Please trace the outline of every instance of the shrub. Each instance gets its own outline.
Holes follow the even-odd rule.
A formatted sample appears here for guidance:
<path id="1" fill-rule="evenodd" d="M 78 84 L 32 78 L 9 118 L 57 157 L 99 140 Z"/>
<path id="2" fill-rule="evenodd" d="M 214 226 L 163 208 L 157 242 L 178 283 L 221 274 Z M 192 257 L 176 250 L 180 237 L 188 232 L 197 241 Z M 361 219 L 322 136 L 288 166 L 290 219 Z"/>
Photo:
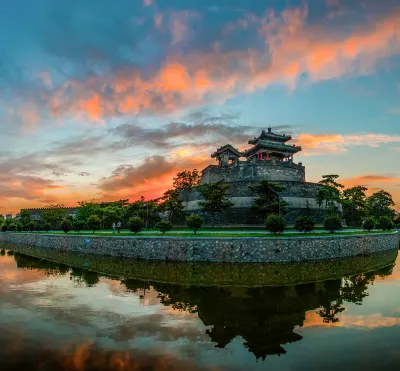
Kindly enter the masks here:
<path id="1" fill-rule="evenodd" d="M 87 221 L 87 225 L 89 229 L 91 229 L 94 234 L 96 230 L 100 229 L 101 225 L 101 221 L 99 217 L 96 215 L 92 215 L 88 217 Z"/>
<path id="2" fill-rule="evenodd" d="M 13 223 L 9 225 L 8 228 L 9 231 L 16 231 L 16 225 L 17 224 Z"/>
<path id="3" fill-rule="evenodd" d="M 74 231 L 78 232 L 78 233 L 85 228 L 85 222 L 81 220 L 75 220 L 72 225 Z"/>
<path id="4" fill-rule="evenodd" d="M 315 226 L 315 221 L 312 217 L 308 216 L 304 216 L 302 217 L 298 217 L 296 220 L 295 229 L 301 232 L 302 232 L 306 233 L 311 231 L 314 230 Z"/>
<path id="5" fill-rule="evenodd" d="M 128 226 L 132 232 L 136 233 L 134 234 L 138 233 L 143 230 L 143 228 L 145 224 L 143 220 L 143 219 L 138 216 L 134 216 L 128 219 Z"/>
<path id="6" fill-rule="evenodd" d="M 197 232 L 201 227 L 203 225 L 204 219 L 200 216 L 195 214 L 191 214 L 190 216 L 186 218 L 187 226 L 192 229 L 193 229 L 194 233 L 197 234 Z"/>
<path id="7" fill-rule="evenodd" d="M 22 225 L 22 231 L 26 231 L 25 232 L 29 231 L 29 223 L 26 223 Z"/>
<path id="8" fill-rule="evenodd" d="M 16 224 L 16 230 L 19 232 L 21 232 L 23 227 L 22 223 L 18 222 Z"/>
<path id="9" fill-rule="evenodd" d="M 172 229 L 172 223 L 166 220 L 162 220 L 157 223 L 157 227 L 159 228 L 162 233 L 163 234 L 164 234 L 170 230 Z"/>
<path id="10" fill-rule="evenodd" d="M 270 215 L 266 218 L 265 223 L 265 225 L 266 229 L 275 234 L 283 232 L 286 226 L 286 223 L 284 217 L 276 215 Z"/>
<path id="11" fill-rule="evenodd" d="M 61 229 L 65 232 L 63 233 L 68 233 L 71 229 L 71 221 L 67 219 L 65 219 L 61 221 Z"/>
<path id="12" fill-rule="evenodd" d="M 377 221 L 375 217 L 371 216 L 367 218 L 366 218 L 363 223 L 363 229 L 369 232 L 370 231 L 376 227 L 377 223 Z"/>
<path id="13" fill-rule="evenodd" d="M 36 228 L 36 222 L 32 221 L 28 223 L 27 227 L 30 232 L 33 232 Z"/>
<path id="14" fill-rule="evenodd" d="M 8 228 L 6 224 L 2 224 L 1 226 L 1 230 L 2 232 L 6 232 Z"/>
<path id="15" fill-rule="evenodd" d="M 52 223 L 47 222 L 43 224 L 43 230 L 47 232 L 48 232 L 52 229 L 51 224 Z"/>
<path id="16" fill-rule="evenodd" d="M 332 216 L 328 216 L 325 220 L 324 225 L 325 230 L 330 231 L 328 232 L 334 233 L 334 232 L 342 229 L 342 221 L 340 216 L 338 215 L 330 215 Z"/>
<path id="17" fill-rule="evenodd" d="M 378 221 L 378 228 L 384 230 L 390 230 L 394 228 L 394 224 L 391 218 L 387 216 L 381 216 Z"/>

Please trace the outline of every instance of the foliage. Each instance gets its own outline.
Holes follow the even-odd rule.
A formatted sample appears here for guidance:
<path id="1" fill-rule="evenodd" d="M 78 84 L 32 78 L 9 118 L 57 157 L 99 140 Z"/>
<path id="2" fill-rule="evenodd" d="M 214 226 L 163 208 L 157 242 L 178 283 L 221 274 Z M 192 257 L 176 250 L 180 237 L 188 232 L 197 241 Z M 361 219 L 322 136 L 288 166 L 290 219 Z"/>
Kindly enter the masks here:
<path id="1" fill-rule="evenodd" d="M 329 214 L 333 215 L 337 213 L 338 209 L 338 204 L 340 204 L 341 200 L 340 188 L 343 188 L 344 186 L 335 180 L 340 176 L 331 174 L 329 175 L 323 175 L 322 177 L 323 179 L 319 182 L 322 186 L 318 191 L 316 198 L 316 200 L 319 206 L 325 203 L 325 209 Z"/>
<path id="2" fill-rule="evenodd" d="M 381 216 L 378 221 L 378 228 L 384 230 L 391 230 L 394 228 L 394 224 L 391 218 L 387 216 Z"/>
<path id="3" fill-rule="evenodd" d="M 20 213 L 20 219 L 21 223 L 26 225 L 27 224 L 30 222 L 31 214 L 30 216 L 30 211 L 25 209 L 22 209 Z"/>
<path id="4" fill-rule="evenodd" d="M 351 188 L 344 190 L 342 196 L 342 202 L 344 217 L 346 221 L 347 225 L 355 227 L 361 225 L 361 222 L 367 213 L 367 197 L 365 192 L 368 188 L 361 186 L 356 186 Z"/>
<path id="5" fill-rule="evenodd" d="M 204 184 L 198 187 L 198 189 L 202 196 L 204 197 L 205 201 L 200 201 L 199 205 L 202 209 L 202 211 L 210 214 L 212 218 L 212 225 L 214 225 L 214 217 L 216 213 L 223 211 L 233 206 L 233 203 L 229 200 L 227 196 L 228 190 L 230 186 L 225 180 L 221 180 L 214 183 L 208 184 Z"/>
<path id="6" fill-rule="evenodd" d="M 67 219 L 63 219 L 61 222 L 61 229 L 65 232 L 63 233 L 68 233 L 71 229 L 71 221 Z"/>
<path id="7" fill-rule="evenodd" d="M 163 234 L 164 234 L 170 230 L 172 229 L 172 223 L 166 220 L 162 220 L 157 223 L 157 226 Z"/>
<path id="8" fill-rule="evenodd" d="M 51 224 L 53 228 L 56 227 L 57 223 L 66 218 L 67 213 L 65 210 L 65 206 L 62 204 L 52 204 L 47 206 L 46 207 L 45 209 L 41 211 L 41 218 L 43 222 Z"/>
<path id="9" fill-rule="evenodd" d="M 47 222 L 43 224 L 43 230 L 47 232 L 49 232 L 52 228 L 51 223 Z"/>
<path id="10" fill-rule="evenodd" d="M 89 217 L 93 215 L 95 215 L 99 216 L 100 206 L 97 202 L 93 201 L 79 201 L 78 203 L 79 207 L 77 211 L 77 219 L 80 220 L 87 222 Z"/>
<path id="11" fill-rule="evenodd" d="M 13 223 L 9 225 L 8 228 L 9 231 L 16 231 L 17 229 L 17 227 L 15 223 Z"/>
<path id="12" fill-rule="evenodd" d="M 175 190 L 167 190 L 164 194 L 160 199 L 159 207 L 160 211 L 166 212 L 168 216 L 168 220 L 171 221 L 172 217 L 178 218 L 184 215 L 183 209 L 184 211 L 184 206 L 181 199 L 179 191 Z"/>
<path id="13" fill-rule="evenodd" d="M 325 220 L 324 225 L 325 230 L 329 231 L 329 232 L 333 233 L 342 229 L 342 221 L 340 216 L 336 214 L 337 215 L 332 215 L 328 216 Z"/>
<path id="14" fill-rule="evenodd" d="M 264 218 L 271 214 L 281 214 L 285 215 L 287 211 L 285 207 L 289 204 L 285 201 L 280 201 L 279 193 L 286 189 L 277 183 L 271 182 L 267 180 L 263 180 L 258 183 L 254 185 L 249 186 L 250 189 L 258 195 L 253 201 L 252 209 L 259 217 Z"/>
<path id="15" fill-rule="evenodd" d="M 136 233 L 134 234 L 138 233 L 143 230 L 145 224 L 143 220 L 143 219 L 138 216 L 132 216 L 128 221 L 128 226 L 132 232 Z"/>
<path id="16" fill-rule="evenodd" d="M 6 219 L 5 218 L 4 222 L 8 227 L 12 224 L 14 223 L 14 219 L 10 218 Z"/>
<path id="17" fill-rule="evenodd" d="M 121 220 L 123 210 L 114 205 L 110 205 L 99 209 L 99 216 L 102 221 L 102 227 L 103 229 L 105 225 L 110 226 L 111 226 L 113 222 L 117 222 Z"/>
<path id="18" fill-rule="evenodd" d="M 96 215 L 90 215 L 87 219 L 87 225 L 88 229 L 92 230 L 93 233 L 95 233 L 95 231 L 100 229 L 101 225 L 101 222 L 100 218 Z"/>
<path id="19" fill-rule="evenodd" d="M 20 231 L 21 233 L 23 226 L 21 222 L 17 222 L 16 225 L 16 229 L 19 233 Z"/>
<path id="20" fill-rule="evenodd" d="M 129 204 L 124 208 L 123 215 L 123 220 L 127 223 L 130 218 L 134 216 L 137 216 L 144 220 L 147 227 L 151 227 L 155 226 L 160 219 L 160 217 L 158 214 L 158 200 L 150 200 L 146 201 L 143 196 L 141 199 Z"/>
<path id="21" fill-rule="evenodd" d="M 2 232 L 6 232 L 8 229 L 8 227 L 4 222 L 1 226 L 1 230 Z"/>
<path id="22" fill-rule="evenodd" d="M 298 217 L 296 220 L 295 229 L 301 232 L 307 233 L 315 229 L 315 221 L 312 217 L 308 216 L 304 216 L 302 217 Z"/>
<path id="23" fill-rule="evenodd" d="M 373 216 L 369 216 L 371 217 L 366 218 L 363 223 L 363 229 L 369 232 L 375 228 L 377 224 L 377 221 L 375 217 Z"/>
<path id="24" fill-rule="evenodd" d="M 189 170 L 185 170 L 181 172 L 178 172 L 176 177 L 173 180 L 173 187 L 177 190 L 191 189 L 196 187 L 200 184 L 201 176 L 198 170 L 196 169 L 195 169 L 191 171 Z"/>
<path id="25" fill-rule="evenodd" d="M 320 184 L 331 187 L 336 189 L 343 188 L 344 188 L 344 186 L 336 181 L 337 178 L 339 178 L 339 175 L 336 175 L 331 174 L 327 175 L 323 175 L 322 177 L 323 179 L 318 183 Z"/>
<path id="26" fill-rule="evenodd" d="M 393 200 L 391 195 L 387 192 L 383 190 L 381 190 L 368 197 L 367 202 L 368 211 L 369 215 L 379 218 L 382 216 L 387 216 L 392 220 L 395 214 L 394 208 L 393 208 L 395 204 Z"/>
<path id="27" fill-rule="evenodd" d="M 85 228 L 86 224 L 84 221 L 80 220 L 74 220 L 72 224 L 72 226 L 73 230 L 79 233 L 79 232 Z"/>
<path id="28" fill-rule="evenodd" d="M 195 214 L 191 214 L 190 216 L 186 218 L 186 222 L 188 227 L 192 229 L 193 229 L 194 233 L 197 234 L 197 232 L 201 227 L 203 225 L 204 219 L 200 216 Z"/>
<path id="29" fill-rule="evenodd" d="M 35 230 L 36 230 L 37 223 L 33 221 L 30 221 L 27 225 L 28 231 L 33 232 Z"/>
<path id="30" fill-rule="evenodd" d="M 285 230 L 286 224 L 285 220 L 283 216 L 275 215 L 269 215 L 265 220 L 265 228 L 274 234 L 281 233 Z"/>

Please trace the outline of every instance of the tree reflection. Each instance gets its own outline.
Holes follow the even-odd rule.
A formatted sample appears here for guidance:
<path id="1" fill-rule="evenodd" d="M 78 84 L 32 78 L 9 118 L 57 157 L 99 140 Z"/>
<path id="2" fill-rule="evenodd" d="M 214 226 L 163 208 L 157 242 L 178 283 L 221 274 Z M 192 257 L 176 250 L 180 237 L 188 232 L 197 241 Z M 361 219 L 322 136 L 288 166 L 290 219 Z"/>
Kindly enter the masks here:
<path id="1" fill-rule="evenodd" d="M 95 272 L 86 269 L 73 267 L 71 270 L 70 275 L 70 280 L 71 280 L 78 285 L 83 284 L 88 287 L 92 287 L 97 285 L 99 281 L 99 274 Z"/>
<path id="2" fill-rule="evenodd" d="M 47 276 L 61 276 L 67 274 L 71 268 L 69 266 L 59 263 L 43 260 L 38 258 L 32 257 L 15 252 L 14 254 L 14 259 L 18 268 L 33 270 L 38 270 L 43 272 Z"/>
<path id="3" fill-rule="evenodd" d="M 368 296 L 367 289 L 372 284 L 377 276 L 390 274 L 390 267 L 383 270 L 339 279 L 300 285 L 272 287 L 230 287 L 224 288 L 175 285 L 160 283 L 154 284 L 154 288 L 159 292 L 159 298 L 162 304 L 169 306 L 176 310 L 187 311 L 191 313 L 196 313 L 206 326 L 210 326 L 206 333 L 214 343 L 216 347 L 224 348 L 234 339 L 239 336 L 244 339 L 244 346 L 259 359 L 263 360 L 270 355 L 281 355 L 287 353 L 282 345 L 300 340 L 302 336 L 294 331 L 297 326 L 303 326 L 306 316 L 306 312 L 317 309 L 316 313 L 321 317 L 321 323 L 338 323 L 340 319 L 340 314 L 345 311 L 345 303 L 349 302 L 361 305 L 364 298 Z M 141 283 L 135 283 L 136 287 L 140 287 Z"/>

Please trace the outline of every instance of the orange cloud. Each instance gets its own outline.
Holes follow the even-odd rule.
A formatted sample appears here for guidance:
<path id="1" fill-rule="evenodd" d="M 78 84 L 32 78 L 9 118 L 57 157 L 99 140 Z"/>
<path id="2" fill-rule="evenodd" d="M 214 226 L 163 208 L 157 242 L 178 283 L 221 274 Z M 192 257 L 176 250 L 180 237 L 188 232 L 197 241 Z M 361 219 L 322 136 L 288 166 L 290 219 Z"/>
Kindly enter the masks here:
<path id="1" fill-rule="evenodd" d="M 352 35 L 334 34 L 318 25 L 307 25 L 306 20 L 308 13 L 307 7 L 286 9 L 279 14 L 269 10 L 263 18 L 248 15 L 249 19 L 241 20 L 238 26 L 244 28 L 248 22 L 259 25 L 259 35 L 265 39 L 265 48 L 255 49 L 222 51 L 219 43 L 215 44 L 213 50 L 208 52 L 191 51 L 186 54 L 170 54 L 161 65 L 149 78 L 136 69 L 125 68 L 108 75 L 93 77 L 85 81 L 68 81 L 45 97 L 51 112 L 68 116 L 84 116 L 90 120 L 98 120 L 100 116 L 107 117 L 122 114 L 154 113 L 160 114 L 209 102 L 221 102 L 238 93 L 248 92 L 277 83 L 287 84 L 291 88 L 295 88 L 299 76 L 306 74 L 311 82 L 337 78 L 347 74 L 371 74 L 378 62 L 400 52 L 400 11 L 395 11 L 390 15 L 359 27 Z M 173 46 L 185 40 L 190 32 L 190 20 L 198 16 L 195 14 L 184 12 L 172 16 L 169 26 L 172 37 L 171 45 Z M 162 18 L 159 14 L 155 20 L 156 24 L 161 24 Z"/>

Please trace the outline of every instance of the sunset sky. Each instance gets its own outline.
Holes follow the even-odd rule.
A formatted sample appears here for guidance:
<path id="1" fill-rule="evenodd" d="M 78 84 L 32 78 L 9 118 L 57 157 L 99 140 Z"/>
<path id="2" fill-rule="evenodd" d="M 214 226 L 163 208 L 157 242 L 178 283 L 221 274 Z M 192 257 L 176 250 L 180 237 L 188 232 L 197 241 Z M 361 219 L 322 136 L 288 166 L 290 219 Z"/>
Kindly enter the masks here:
<path id="1" fill-rule="evenodd" d="M 81 200 L 106 200 L 148 198 L 159 196 L 169 187 L 176 172 L 215 164 L 209 153 L 228 142 L 242 149 L 249 148 L 247 141 L 269 126 L 276 132 L 290 134 L 304 150 L 294 158 L 306 166 L 307 181 L 319 181 L 322 174 L 337 173 L 345 185 L 366 185 L 372 192 L 383 188 L 392 194 L 400 210 L 400 2 L 395 0 L 120 0 L 10 0 L 1 2 L 0 25 L 0 214 L 19 212 L 21 207 L 42 207 L 50 203 L 63 203 L 70 206 Z"/>

